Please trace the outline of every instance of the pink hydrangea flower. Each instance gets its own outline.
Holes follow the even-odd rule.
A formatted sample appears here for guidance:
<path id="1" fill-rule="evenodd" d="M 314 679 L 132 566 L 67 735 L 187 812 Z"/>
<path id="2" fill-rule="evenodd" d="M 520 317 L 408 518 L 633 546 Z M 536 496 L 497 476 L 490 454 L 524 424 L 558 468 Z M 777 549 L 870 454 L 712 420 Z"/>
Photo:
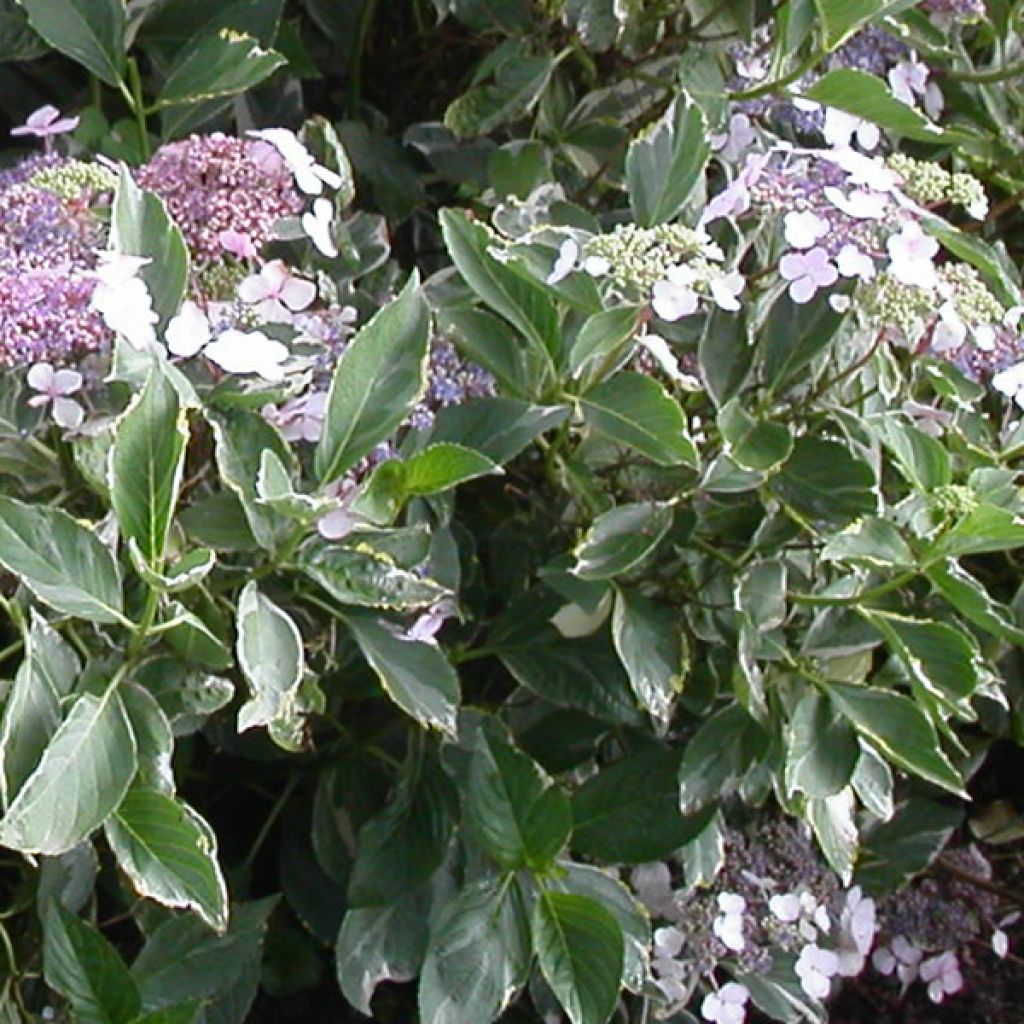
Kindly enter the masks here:
<path id="1" fill-rule="evenodd" d="M 297 276 L 280 260 L 274 260 L 264 265 L 259 272 L 244 279 L 238 287 L 238 297 L 244 302 L 256 305 L 257 312 L 265 321 L 273 323 L 290 323 L 293 318 L 292 314 L 306 309 L 316 299 L 316 286 L 311 282 Z"/>
<path id="2" fill-rule="evenodd" d="M 80 122 L 80 118 L 76 116 L 62 118 L 58 109 L 51 105 L 44 105 L 28 116 L 25 123 L 11 130 L 11 136 L 26 136 L 30 135 L 47 140 L 55 135 L 66 133 L 75 130 Z"/>

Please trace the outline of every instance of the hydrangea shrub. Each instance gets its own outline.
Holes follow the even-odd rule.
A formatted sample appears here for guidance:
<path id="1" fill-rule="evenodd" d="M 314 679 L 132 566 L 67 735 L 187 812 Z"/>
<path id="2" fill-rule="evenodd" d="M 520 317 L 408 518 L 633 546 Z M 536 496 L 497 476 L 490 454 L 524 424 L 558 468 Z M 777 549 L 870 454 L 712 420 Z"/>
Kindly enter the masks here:
<path id="1" fill-rule="evenodd" d="M 6 13 L 19 60 L 50 46 L 92 76 L 92 105 L 70 117 L 48 104 L 14 131 L 40 145 L 0 174 L 0 558 L 4 685 L 0 729 L 0 831 L 10 898 L 0 928 L 10 968 L 0 1003 L 8 1019 L 123 1024 L 260 1019 L 270 1001 L 330 987 L 354 1014 L 435 1024 L 569 1019 L 573 1023 L 828 1021 L 830 1002 L 858 978 L 939 1004 L 969 998 L 971 971 L 1009 957 L 1020 901 L 996 876 L 991 846 L 1023 834 L 1006 802 L 977 806 L 987 756 L 1022 741 L 1020 666 L 1024 348 L 1018 239 L 996 230 L 1021 197 L 1015 164 L 1019 11 L 1008 3 L 797 0 L 774 6 L 629 0 L 442 0 L 412 5 L 421 26 L 498 40 L 439 120 L 411 124 L 398 144 L 374 118 L 271 117 L 273 92 L 289 95 L 322 50 L 371 32 L 376 5 L 254 5 L 212 16 L 185 2 L 28 1 Z M 358 114 L 364 52 L 356 47 L 345 72 Z"/>

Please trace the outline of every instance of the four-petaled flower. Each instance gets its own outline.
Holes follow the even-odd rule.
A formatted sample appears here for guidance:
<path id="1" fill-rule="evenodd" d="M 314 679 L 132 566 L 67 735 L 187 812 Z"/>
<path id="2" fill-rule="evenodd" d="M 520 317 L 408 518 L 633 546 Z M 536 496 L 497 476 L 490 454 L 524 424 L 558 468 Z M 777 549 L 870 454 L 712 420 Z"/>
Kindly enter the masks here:
<path id="1" fill-rule="evenodd" d="M 292 173 L 298 188 L 309 195 L 321 195 L 324 185 L 336 189 L 342 185 L 342 178 L 336 173 L 316 163 L 315 159 L 292 131 L 280 127 L 261 130 L 250 130 L 247 134 L 269 144 L 273 147 Z"/>
<path id="2" fill-rule="evenodd" d="M 713 921 L 712 928 L 714 933 L 726 948 L 734 952 L 741 952 L 745 947 L 745 939 L 743 934 L 744 924 L 743 916 L 746 909 L 746 901 L 740 894 L 725 892 L 718 895 L 717 902 L 720 913 Z"/>
<path id="3" fill-rule="evenodd" d="M 697 293 L 692 286 L 697 281 L 697 274 L 689 267 L 681 264 L 667 269 L 666 278 L 653 285 L 651 306 L 658 317 L 672 323 L 697 311 L 699 301 Z"/>
<path id="4" fill-rule="evenodd" d="M 701 1003 L 701 1016 L 713 1024 L 743 1024 L 746 1016 L 746 1004 L 749 999 L 749 990 L 738 982 L 729 982 L 716 992 L 709 993 Z"/>
<path id="5" fill-rule="evenodd" d="M 257 312 L 266 321 L 272 323 L 291 323 L 294 314 L 307 308 L 316 299 L 316 287 L 312 282 L 293 275 L 290 269 L 280 260 L 274 260 L 264 265 L 259 272 L 244 279 L 238 287 L 238 297 L 244 302 L 256 305 Z"/>
<path id="6" fill-rule="evenodd" d="M 784 233 L 787 243 L 795 249 L 804 250 L 813 247 L 817 241 L 829 233 L 829 226 L 828 222 L 811 211 L 791 211 L 784 216 Z"/>
<path id="7" fill-rule="evenodd" d="M 790 283 L 788 291 L 791 298 L 796 304 L 804 304 L 810 301 L 819 289 L 831 286 L 838 280 L 839 272 L 836 266 L 832 263 L 826 250 L 819 245 L 806 252 L 793 252 L 785 254 L 780 261 L 779 268 L 782 277 Z"/>
<path id="8" fill-rule="evenodd" d="M 888 239 L 886 245 L 890 258 L 889 270 L 896 279 L 902 283 L 927 289 L 931 289 L 939 285 L 934 259 L 939 249 L 939 243 L 935 238 L 926 234 L 916 221 L 906 221 L 898 234 L 891 235 Z"/>
<path id="9" fill-rule="evenodd" d="M 956 994 L 964 985 L 955 951 L 949 950 L 923 961 L 920 966 L 920 978 L 927 986 L 928 995 L 932 1002 L 937 1004 L 943 1002 L 946 996 Z"/>
<path id="10" fill-rule="evenodd" d="M 11 130 L 11 136 L 25 136 L 30 135 L 47 140 L 53 136 L 76 130 L 81 118 L 75 116 L 62 118 L 58 109 L 51 105 L 44 105 L 28 116 L 25 123 Z"/>
<path id="11" fill-rule="evenodd" d="M 51 363 L 41 362 L 30 367 L 27 376 L 27 381 L 30 387 L 39 393 L 28 398 L 28 405 L 40 408 L 52 403 L 52 413 L 55 423 L 67 429 L 74 429 L 81 425 L 84 418 L 84 410 L 78 402 L 68 396 L 81 389 L 83 378 L 79 372 L 69 369 L 55 370 Z"/>
<path id="12" fill-rule="evenodd" d="M 794 968 L 804 992 L 813 998 L 823 999 L 828 997 L 831 987 L 831 979 L 840 972 L 840 963 L 838 954 L 831 950 L 821 948 L 814 942 L 803 947 Z"/>
<path id="13" fill-rule="evenodd" d="M 219 335 L 216 340 L 206 345 L 204 355 L 226 372 L 240 374 L 256 374 L 271 382 L 283 379 L 284 373 L 282 365 L 290 355 L 288 348 L 283 343 L 271 339 L 259 331 L 244 332 L 236 329 L 230 329 Z"/>

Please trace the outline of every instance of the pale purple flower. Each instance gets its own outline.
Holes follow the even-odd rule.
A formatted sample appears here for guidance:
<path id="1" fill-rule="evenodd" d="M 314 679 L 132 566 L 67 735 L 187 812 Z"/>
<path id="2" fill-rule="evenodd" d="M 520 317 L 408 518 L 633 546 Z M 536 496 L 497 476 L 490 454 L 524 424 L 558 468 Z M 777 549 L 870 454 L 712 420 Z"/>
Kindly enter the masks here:
<path id="1" fill-rule="evenodd" d="M 401 638 L 411 642 L 424 643 L 437 646 L 436 636 L 446 619 L 450 618 L 455 612 L 455 605 L 450 600 L 442 600 L 417 617 L 413 623 L 404 633 L 400 634 Z"/>
<path id="2" fill-rule="evenodd" d="M 58 109 L 51 105 L 44 105 L 28 116 L 25 123 L 11 130 L 11 136 L 24 136 L 31 135 L 39 138 L 48 139 L 55 135 L 75 131 L 81 119 L 76 116 L 62 118 Z"/>
<path id="3" fill-rule="evenodd" d="M 257 313 L 266 321 L 272 323 L 290 323 L 293 318 L 292 314 L 304 310 L 315 300 L 317 291 L 313 283 L 297 276 L 280 260 L 274 260 L 264 265 L 258 273 L 246 277 L 238 287 L 237 296 L 244 302 L 256 305 Z"/>
<path id="4" fill-rule="evenodd" d="M 219 233 L 218 239 L 223 249 L 240 260 L 246 260 L 255 259 L 258 254 L 258 249 L 252 238 L 248 233 L 232 229 L 227 229 Z"/>
<path id="5" fill-rule="evenodd" d="M 940 1004 L 948 995 L 952 995 L 961 990 L 964 984 L 955 951 L 949 950 L 921 962 L 919 975 L 922 982 L 926 983 L 928 995 L 932 1003 Z"/>
<path id="6" fill-rule="evenodd" d="M 929 289 L 936 287 L 938 282 L 934 259 L 939 250 L 939 244 L 936 239 L 926 234 L 916 221 L 906 221 L 898 234 L 891 235 L 888 239 L 886 245 L 890 258 L 889 270 L 895 278 L 904 284 Z"/>
<path id="7" fill-rule="evenodd" d="M 301 222 L 303 230 L 313 243 L 316 248 L 326 257 L 333 258 L 337 257 L 338 251 L 332 236 L 332 228 L 334 213 L 334 206 L 330 199 L 319 198 L 314 201 L 312 210 L 302 215 Z"/>
<path id="8" fill-rule="evenodd" d="M 812 211 L 791 211 L 784 216 L 784 235 L 788 244 L 795 249 L 804 250 L 812 248 L 817 241 L 829 233 L 829 224 L 824 218 L 820 217 Z"/>
<path id="9" fill-rule="evenodd" d="M 345 507 L 339 507 L 330 511 L 320 518 L 317 523 L 317 531 L 325 540 L 340 540 L 349 534 L 357 525 L 356 520 Z"/>
<path id="10" fill-rule="evenodd" d="M 263 412 L 264 418 L 275 425 L 286 440 L 293 442 L 301 440 L 314 443 L 320 440 L 326 411 L 327 391 L 315 391 L 305 395 L 288 401 L 279 409 L 271 405 L 264 407 Z"/>
<path id="11" fill-rule="evenodd" d="M 904 986 L 908 985 L 916 979 L 924 953 L 912 942 L 903 935 L 896 935 L 888 947 L 880 946 L 876 948 L 872 956 L 872 963 L 876 970 L 885 975 L 895 972 Z"/>
<path id="12" fill-rule="evenodd" d="M 782 277 L 790 282 L 788 291 L 791 298 L 796 304 L 804 304 L 810 301 L 818 290 L 833 285 L 838 279 L 839 273 L 837 267 L 830 261 L 827 251 L 819 245 L 806 252 L 786 253 L 779 262 L 779 270 Z"/>
<path id="13" fill-rule="evenodd" d="M 867 956 L 872 947 L 877 929 L 876 908 L 874 900 L 864 897 L 860 886 L 854 886 L 847 894 L 845 904 L 840 914 L 838 945 L 837 951 L 840 963 L 839 973 L 845 977 L 855 977 L 863 970 Z"/>
<path id="14" fill-rule="evenodd" d="M 795 893 L 774 894 L 769 900 L 769 910 L 781 923 L 795 923 L 801 915 L 801 905 L 799 896 Z"/>
<path id="15" fill-rule="evenodd" d="M 826 186 L 823 190 L 823 194 L 836 208 L 849 217 L 859 220 L 875 220 L 883 218 L 890 202 L 885 194 L 867 189 L 855 189 L 848 194 L 834 186 Z"/>
<path id="16" fill-rule="evenodd" d="M 749 999 L 749 990 L 738 982 L 727 982 L 719 991 L 708 994 L 701 1003 L 701 1014 L 704 1019 L 715 1024 L 743 1024 L 746 1016 L 746 1005 Z"/>
<path id="17" fill-rule="evenodd" d="M 959 315 L 952 301 L 946 301 L 939 307 L 938 314 L 939 318 L 934 328 L 931 339 L 931 347 L 933 351 L 940 353 L 951 351 L 957 349 L 965 342 L 967 335 L 967 326 Z"/>
<path id="18" fill-rule="evenodd" d="M 943 103 L 941 92 L 935 84 L 929 81 L 929 69 L 912 54 L 910 58 L 900 61 L 888 74 L 888 81 L 895 97 L 910 106 L 916 106 L 918 98 L 922 100 L 925 111 L 933 118 L 938 116 L 942 111 Z"/>
<path id="19" fill-rule="evenodd" d="M 665 278 L 653 285 L 651 305 L 654 311 L 661 319 L 672 322 L 694 313 L 698 309 L 699 303 L 698 295 L 692 286 L 697 279 L 695 272 L 685 265 L 669 267 Z"/>
<path id="20" fill-rule="evenodd" d="M 750 117 L 743 112 L 732 114 L 726 133 L 711 136 L 711 147 L 724 159 L 730 161 L 736 161 L 743 153 L 757 139 L 757 134 Z"/>
<path id="21" fill-rule="evenodd" d="M 828 997 L 831 987 L 831 979 L 839 973 L 840 966 L 839 957 L 834 951 L 821 948 L 814 942 L 803 947 L 794 968 L 804 992 L 813 998 L 823 999 Z"/>
<path id="22" fill-rule="evenodd" d="M 703 226 L 723 217 L 737 217 L 749 210 L 751 203 L 750 189 L 757 181 L 772 158 L 771 151 L 764 153 L 755 153 L 748 156 L 743 167 L 731 183 L 710 201 L 700 217 L 699 225 Z"/>
<path id="23" fill-rule="evenodd" d="M 881 160 L 859 153 L 851 149 L 819 152 L 821 159 L 834 164 L 846 172 L 849 185 L 861 186 L 881 193 L 892 193 L 898 189 L 901 179 L 898 173 L 885 165 Z"/>
<path id="24" fill-rule="evenodd" d="M 1024 410 L 1024 361 L 1007 368 L 995 374 L 992 378 L 992 386 L 1000 393 L 1016 402 Z"/>
<path id="25" fill-rule="evenodd" d="M 69 396 L 81 389 L 83 381 L 82 375 L 78 372 L 70 369 L 55 370 L 50 363 L 40 362 L 31 367 L 27 375 L 27 382 L 32 389 L 39 393 L 29 398 L 28 403 L 31 407 L 41 408 L 52 403 L 52 413 L 55 423 L 67 429 L 75 429 L 82 423 L 85 414 L 81 405 Z"/>

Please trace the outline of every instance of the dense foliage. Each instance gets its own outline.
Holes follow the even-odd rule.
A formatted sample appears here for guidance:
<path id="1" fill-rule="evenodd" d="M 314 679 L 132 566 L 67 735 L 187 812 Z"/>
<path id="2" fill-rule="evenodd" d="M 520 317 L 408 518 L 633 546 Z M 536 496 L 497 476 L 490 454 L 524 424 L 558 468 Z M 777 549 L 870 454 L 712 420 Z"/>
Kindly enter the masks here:
<path id="1" fill-rule="evenodd" d="M 1024 837 L 1012 780 L 992 781 L 1024 740 L 1021 456 L 1024 452 L 1021 257 L 1021 4 L 1003 0 L 301 0 L 2 0 L 0 102 L 13 128 L 0 179 L 0 649 L 0 829 L 2 1021 L 64 1020 L 95 1024 L 241 1024 L 244 1020 L 517 1021 L 820 1021 L 852 978 L 967 1014 L 975 980 L 1007 958 L 1019 900 L 994 874 L 992 846 Z"/>

